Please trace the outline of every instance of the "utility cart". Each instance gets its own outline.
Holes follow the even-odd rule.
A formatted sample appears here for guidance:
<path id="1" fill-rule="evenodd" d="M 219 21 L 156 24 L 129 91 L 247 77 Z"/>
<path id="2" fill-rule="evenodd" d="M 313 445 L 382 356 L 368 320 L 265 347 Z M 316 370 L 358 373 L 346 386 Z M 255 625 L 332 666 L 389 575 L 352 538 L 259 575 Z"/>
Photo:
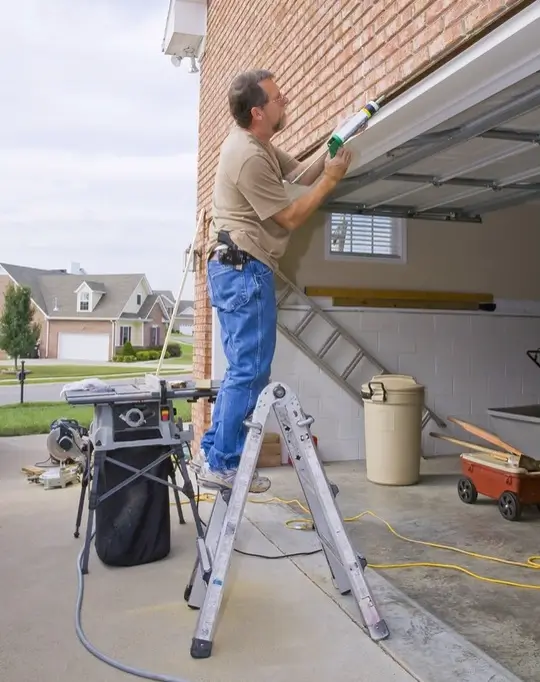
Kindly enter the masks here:
<path id="1" fill-rule="evenodd" d="M 460 454 L 461 466 L 461 476 L 457 484 L 459 498 L 466 504 L 475 504 L 478 494 L 497 500 L 500 513 L 507 521 L 518 521 L 521 517 L 523 507 L 529 505 L 536 505 L 540 510 L 540 471 L 529 471 L 510 458 L 508 462 L 496 461 L 489 453 L 476 452 Z"/>

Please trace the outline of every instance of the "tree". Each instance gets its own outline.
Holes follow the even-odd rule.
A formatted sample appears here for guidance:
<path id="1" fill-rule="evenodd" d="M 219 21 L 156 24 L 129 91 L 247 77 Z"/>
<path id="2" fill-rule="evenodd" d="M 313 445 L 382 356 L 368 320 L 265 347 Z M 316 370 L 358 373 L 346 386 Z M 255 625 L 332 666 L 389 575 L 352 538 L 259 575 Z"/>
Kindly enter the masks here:
<path id="1" fill-rule="evenodd" d="M 0 318 L 0 349 L 4 351 L 14 359 L 15 369 L 18 369 L 18 358 L 27 357 L 33 350 L 40 336 L 41 328 L 39 324 L 33 320 L 35 312 L 31 299 L 31 290 L 27 287 L 20 287 L 10 284 L 5 291 L 4 306 L 3 312 Z"/>

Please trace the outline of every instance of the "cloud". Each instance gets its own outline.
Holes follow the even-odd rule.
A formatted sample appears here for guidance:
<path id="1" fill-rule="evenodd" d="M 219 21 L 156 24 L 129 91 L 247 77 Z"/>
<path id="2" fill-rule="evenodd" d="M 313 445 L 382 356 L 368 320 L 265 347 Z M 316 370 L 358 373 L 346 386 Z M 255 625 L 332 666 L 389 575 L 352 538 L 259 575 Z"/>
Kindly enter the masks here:
<path id="1" fill-rule="evenodd" d="M 6 5 L 0 27 L 0 80 L 3 92 L 0 113 L 0 248 L 2 261 L 38 267 L 69 267 L 71 261 L 79 262 L 89 273 L 145 271 L 154 287 L 177 290 L 181 278 L 182 258 L 196 227 L 196 170 L 198 123 L 198 76 L 188 73 L 187 67 L 175 69 L 161 49 L 169 0 L 149 3 L 142 0 L 82 0 L 75 3 L 64 0 L 28 0 L 23 5 Z"/>

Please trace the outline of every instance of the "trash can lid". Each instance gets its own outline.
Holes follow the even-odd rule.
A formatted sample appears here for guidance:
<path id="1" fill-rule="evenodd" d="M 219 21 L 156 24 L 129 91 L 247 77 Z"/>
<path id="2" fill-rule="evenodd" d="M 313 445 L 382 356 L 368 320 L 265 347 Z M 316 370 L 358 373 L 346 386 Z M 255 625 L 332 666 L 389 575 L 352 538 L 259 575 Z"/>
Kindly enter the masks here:
<path id="1" fill-rule="evenodd" d="M 368 393 L 370 390 L 370 383 L 373 389 L 377 389 L 377 384 L 383 384 L 385 391 L 400 392 L 406 392 L 423 390 L 423 385 L 419 384 L 413 377 L 408 375 L 389 374 L 375 375 L 370 381 L 362 386 L 362 389 Z"/>

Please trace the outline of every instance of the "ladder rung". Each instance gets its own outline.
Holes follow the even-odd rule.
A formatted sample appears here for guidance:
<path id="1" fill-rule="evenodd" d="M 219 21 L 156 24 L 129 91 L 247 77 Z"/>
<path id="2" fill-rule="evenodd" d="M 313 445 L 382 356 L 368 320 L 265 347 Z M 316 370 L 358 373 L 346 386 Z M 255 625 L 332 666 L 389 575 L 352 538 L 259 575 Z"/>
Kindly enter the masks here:
<path id="1" fill-rule="evenodd" d="M 312 310 L 305 315 L 297 326 L 292 333 L 296 336 L 302 333 L 302 332 L 311 321 L 316 315 L 316 311 Z"/>
<path id="2" fill-rule="evenodd" d="M 289 295 L 292 291 L 291 287 L 287 284 L 284 289 L 284 290 L 281 295 L 277 298 L 276 303 L 276 305 L 279 309 L 279 307 Z"/>
<path id="3" fill-rule="evenodd" d="M 347 379 L 352 372 L 365 355 L 363 350 L 359 350 L 352 360 L 342 373 L 341 376 L 343 379 Z"/>
<path id="4" fill-rule="evenodd" d="M 318 357 L 321 358 L 327 353 L 341 335 L 337 328 L 325 342 L 317 354 Z"/>

